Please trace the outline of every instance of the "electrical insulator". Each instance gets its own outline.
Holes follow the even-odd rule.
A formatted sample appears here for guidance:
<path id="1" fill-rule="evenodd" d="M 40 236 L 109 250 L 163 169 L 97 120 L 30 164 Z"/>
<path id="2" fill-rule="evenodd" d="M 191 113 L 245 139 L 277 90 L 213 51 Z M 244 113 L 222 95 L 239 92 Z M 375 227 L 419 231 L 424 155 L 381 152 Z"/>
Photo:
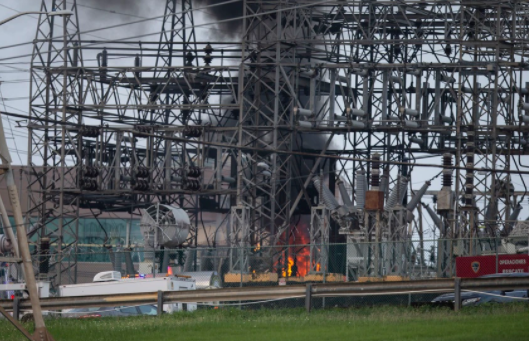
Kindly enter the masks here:
<path id="1" fill-rule="evenodd" d="M 99 175 L 99 171 L 98 168 L 92 166 L 88 166 L 84 168 L 83 173 L 84 177 L 89 178 L 95 178 Z"/>
<path id="2" fill-rule="evenodd" d="M 204 49 L 203 49 L 206 54 L 211 54 L 215 51 L 214 50 L 210 44 L 209 42 Z"/>
<path id="3" fill-rule="evenodd" d="M 213 59 L 214 58 L 210 55 L 208 54 L 202 57 L 204 61 L 204 63 L 208 66 L 209 66 L 211 62 Z"/>
<path id="4" fill-rule="evenodd" d="M 149 176 L 149 168 L 141 166 L 137 169 L 136 173 L 136 177 L 139 178 L 148 178 Z"/>
<path id="5" fill-rule="evenodd" d="M 107 67 L 108 65 L 108 52 L 105 47 L 102 53 L 102 57 L 101 66 L 103 67 Z"/>
<path id="6" fill-rule="evenodd" d="M 201 189 L 200 182 L 197 180 L 193 180 L 192 183 L 192 189 L 196 191 L 200 190 Z"/>
<path id="7" fill-rule="evenodd" d="M 466 179 L 465 188 L 465 204 L 468 206 L 473 206 L 473 200 L 474 178 L 474 169 L 473 171 L 474 163 L 475 139 L 474 126 L 468 126 L 467 135 L 467 142 L 466 149 L 467 163 L 466 167 L 467 167 Z"/>
<path id="8" fill-rule="evenodd" d="M 149 182 L 150 181 L 144 180 L 136 180 L 132 186 L 133 191 L 134 190 L 141 191 L 146 191 L 150 189 Z"/>
<path id="9" fill-rule="evenodd" d="M 186 57 L 185 56 L 187 63 L 186 61 L 186 66 L 193 66 L 193 62 L 195 58 L 195 57 L 191 52 L 187 52 Z"/>
<path id="10" fill-rule="evenodd" d="M 186 179 L 188 180 L 184 180 L 182 184 L 182 188 L 185 190 L 195 191 L 199 191 L 201 188 L 200 183 L 198 180 L 190 179 Z"/>
<path id="11" fill-rule="evenodd" d="M 197 167 L 192 166 L 190 167 L 189 167 L 187 171 L 187 175 L 188 177 L 197 178 L 201 176 L 201 169 Z"/>
<path id="12" fill-rule="evenodd" d="M 108 52 L 105 47 L 105 49 L 102 52 L 102 53 L 97 56 L 100 64 L 101 69 L 100 72 L 100 76 L 102 81 L 106 81 L 107 79 L 108 56 Z"/>
<path id="13" fill-rule="evenodd" d="M 138 125 L 134 127 L 134 135 L 137 136 L 142 136 L 147 137 L 152 131 L 152 127 L 150 126 L 144 126 Z"/>
<path id="14" fill-rule="evenodd" d="M 80 187 L 82 190 L 95 191 L 98 189 L 98 185 L 96 180 L 94 179 L 88 178 L 84 178 L 79 181 Z"/>
<path id="15" fill-rule="evenodd" d="M 78 43 L 74 43 L 73 54 L 72 66 L 74 67 L 78 67 L 79 61 L 79 50 L 80 48 Z"/>
<path id="16" fill-rule="evenodd" d="M 135 62 L 134 63 L 136 69 L 140 68 L 142 63 L 141 64 L 141 59 L 140 55 L 137 54 L 135 58 Z M 135 73 L 135 77 L 140 78 L 141 78 L 141 72 L 137 71 Z"/>
<path id="17" fill-rule="evenodd" d="M 376 169 L 380 169 L 380 163 L 381 155 L 377 153 L 373 153 L 371 157 L 372 161 L 372 165 L 371 166 L 373 170 Z"/>
<path id="18" fill-rule="evenodd" d="M 373 172 L 371 176 L 371 184 L 372 188 L 378 188 L 380 185 L 380 174 L 378 173 Z"/>
<path id="19" fill-rule="evenodd" d="M 452 183 L 452 172 L 453 168 L 452 161 L 452 156 L 450 153 L 447 153 L 443 154 L 443 165 L 444 171 L 443 169 L 442 185 L 444 186 L 451 187 Z"/>
<path id="20" fill-rule="evenodd" d="M 100 135 L 100 130 L 98 127 L 82 126 L 79 131 L 79 135 L 86 137 L 96 138 L 97 137 Z"/>
<path id="21" fill-rule="evenodd" d="M 379 188 L 380 184 L 380 163 L 381 155 L 377 153 L 373 154 L 372 153 L 371 160 L 372 158 L 371 168 L 372 172 L 371 177 L 371 184 L 372 188 Z"/>
<path id="22" fill-rule="evenodd" d="M 450 44 L 447 44 L 444 49 L 446 55 L 449 56 L 452 54 L 452 48 Z"/>
<path id="23" fill-rule="evenodd" d="M 201 128 L 197 127 L 196 127 L 186 126 L 183 131 L 183 135 L 186 137 L 199 137 L 202 135 L 202 131 Z"/>
<path id="24" fill-rule="evenodd" d="M 207 54 L 201 59 L 204 59 L 204 63 L 209 66 L 209 65 L 213 59 L 214 58 L 210 55 L 212 54 L 214 50 L 211 46 L 210 44 L 207 44 L 205 48 L 204 46 L 204 52 Z"/>
<path id="25" fill-rule="evenodd" d="M 49 238 L 43 237 L 40 242 L 39 263 L 39 273 L 42 274 L 47 274 L 49 271 L 50 255 L 49 257 L 50 247 L 50 238 Z"/>

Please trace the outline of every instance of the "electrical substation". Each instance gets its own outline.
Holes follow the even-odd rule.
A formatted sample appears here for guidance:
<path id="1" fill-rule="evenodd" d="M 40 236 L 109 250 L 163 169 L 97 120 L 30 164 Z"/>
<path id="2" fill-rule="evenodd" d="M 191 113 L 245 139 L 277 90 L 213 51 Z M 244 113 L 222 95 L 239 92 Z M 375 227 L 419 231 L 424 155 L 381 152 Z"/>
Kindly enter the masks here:
<path id="1" fill-rule="evenodd" d="M 400 279 L 454 276 L 455 256 L 517 252 L 528 247 L 529 224 L 522 220 L 529 152 L 529 67 L 526 51 L 529 28 L 529 2 L 520 0 L 502 1 L 371 0 L 323 1 L 316 0 L 158 1 L 160 16 L 143 33 L 127 39 L 98 39 L 84 33 L 78 18 L 83 9 L 79 0 L 41 0 L 41 12 L 62 9 L 76 14 L 65 18 L 40 15 L 31 60 L 28 165 L 25 171 L 25 218 L 34 240 L 33 254 L 41 263 L 38 276 L 59 284 L 78 283 L 81 244 L 79 236 L 83 218 L 116 215 L 139 222 L 143 244 L 122 243 L 120 250 L 143 251 L 139 272 L 156 272 L 173 265 L 188 271 L 220 271 L 225 282 L 264 278 L 275 283 L 279 278 L 325 280 L 329 274 L 347 280 L 389 277 Z M 98 241 L 110 255 L 117 247 L 110 240 Z M 204 34 L 205 25 L 218 33 Z M 430 250 L 423 241 L 435 240 Z"/>

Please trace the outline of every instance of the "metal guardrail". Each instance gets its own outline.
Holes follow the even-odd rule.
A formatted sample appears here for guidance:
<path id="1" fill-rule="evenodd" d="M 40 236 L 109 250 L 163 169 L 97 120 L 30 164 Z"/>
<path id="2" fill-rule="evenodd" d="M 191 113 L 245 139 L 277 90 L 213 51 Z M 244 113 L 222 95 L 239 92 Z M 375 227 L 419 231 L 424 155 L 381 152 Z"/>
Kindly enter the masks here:
<path id="1" fill-rule="evenodd" d="M 41 305 L 44 310 L 58 310 L 85 307 L 95 307 L 150 304 L 185 303 L 216 302 L 230 302 L 264 300 L 273 300 L 293 298 L 305 298 L 306 308 L 310 311 L 312 298 L 327 297 L 377 295 L 421 293 L 440 293 L 455 292 L 455 310 L 460 308 L 460 296 L 462 290 L 502 290 L 529 289 L 529 277 L 500 277 L 495 278 L 464 279 L 460 278 L 450 279 L 392 282 L 339 283 L 296 285 L 268 287 L 249 287 L 202 290 L 129 294 L 47 298 L 41 299 Z M 13 310 L 13 301 L 7 300 L 1 300 L 0 306 L 7 310 Z M 18 301 L 19 309 L 31 309 L 30 301 L 27 299 Z"/>
<path id="2" fill-rule="evenodd" d="M 0 262 L 11 263 L 22 263 L 22 259 L 21 258 L 7 257 L 0 257 Z"/>

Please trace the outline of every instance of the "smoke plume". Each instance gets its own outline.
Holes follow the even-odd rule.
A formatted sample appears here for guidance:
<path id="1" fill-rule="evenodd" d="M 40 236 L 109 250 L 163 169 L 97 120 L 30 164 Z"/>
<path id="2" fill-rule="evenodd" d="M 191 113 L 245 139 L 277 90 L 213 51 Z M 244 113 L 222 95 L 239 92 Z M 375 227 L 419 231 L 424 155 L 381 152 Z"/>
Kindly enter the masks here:
<path id="1" fill-rule="evenodd" d="M 78 6 L 81 7 L 85 6 L 85 7 L 89 8 L 91 7 L 104 10 L 111 12 L 121 13 L 128 14 L 137 14 L 141 13 L 144 8 L 148 7 L 146 1 L 136 0 L 83 0 L 78 2 Z M 158 1 L 149 1 L 149 3 L 156 2 L 156 6 L 163 2 L 160 0 Z"/>
<path id="2" fill-rule="evenodd" d="M 78 0 L 77 3 L 81 26 L 83 31 L 106 26 L 135 21 L 161 14 L 166 0 L 151 0 L 147 1 L 137 0 Z M 123 30 L 118 29 L 108 33 L 112 35 L 117 35 L 131 33 L 137 34 L 144 33 L 147 27 L 153 25 L 153 22 L 148 22 L 126 26 Z"/>
<path id="3" fill-rule="evenodd" d="M 231 3 L 217 6 L 207 9 L 206 12 L 214 19 L 220 21 L 238 18 L 242 17 L 243 14 L 244 4 L 242 0 Z M 241 34 L 242 20 L 238 19 L 236 20 L 232 20 L 218 24 L 220 31 L 220 35 L 237 36 Z M 224 2 L 227 0 L 198 0 L 194 2 L 195 8 L 202 7 Z"/>
<path id="4" fill-rule="evenodd" d="M 163 14 L 167 0 L 83 0 L 77 2 L 81 12 L 90 12 L 89 24 L 94 25 L 96 23 L 106 22 L 110 20 L 122 22 L 131 21 L 135 16 L 144 17 Z M 229 19 L 241 18 L 243 14 L 243 0 L 239 0 L 228 4 L 219 5 L 202 11 L 210 18 L 219 21 L 229 20 L 230 21 L 218 23 L 218 36 L 236 36 L 241 35 L 242 19 L 232 20 Z M 193 0 L 192 5 L 194 9 L 213 5 L 225 2 L 228 0 Z M 180 12 L 181 8 L 181 0 L 177 0 L 176 12 Z"/>

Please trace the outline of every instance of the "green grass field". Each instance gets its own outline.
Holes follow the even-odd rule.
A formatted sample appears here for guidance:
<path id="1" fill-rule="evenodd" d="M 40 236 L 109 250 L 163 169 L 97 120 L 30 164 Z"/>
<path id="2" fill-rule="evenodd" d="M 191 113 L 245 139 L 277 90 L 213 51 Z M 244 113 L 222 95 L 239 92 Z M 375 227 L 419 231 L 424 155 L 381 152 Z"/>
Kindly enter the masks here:
<path id="1" fill-rule="evenodd" d="M 55 319 L 47 320 L 48 327 L 57 341 L 96 340 L 114 341 L 155 340 L 227 340 L 231 341 L 312 340 L 475 340 L 483 341 L 490 340 L 529 340 L 529 304 L 514 304 L 512 305 L 493 305 L 463 309 L 459 314 L 447 309 L 387 307 L 316 310 L 309 314 L 300 309 L 260 310 L 244 310 L 232 309 L 208 310 L 155 317 L 112 318 L 86 320 L 68 319 Z M 0 320 L 0 340 L 4 341 L 25 340 L 6 320 Z"/>

